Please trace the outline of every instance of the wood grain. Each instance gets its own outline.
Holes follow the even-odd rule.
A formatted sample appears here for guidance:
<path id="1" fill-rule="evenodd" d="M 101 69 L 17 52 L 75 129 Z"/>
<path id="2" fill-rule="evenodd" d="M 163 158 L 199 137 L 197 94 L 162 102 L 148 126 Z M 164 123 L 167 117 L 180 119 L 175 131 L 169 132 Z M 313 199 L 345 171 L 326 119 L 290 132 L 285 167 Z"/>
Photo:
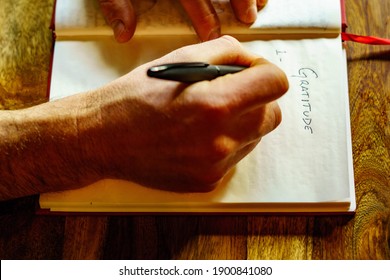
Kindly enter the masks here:
<path id="1" fill-rule="evenodd" d="M 266 215 L 206 216 L 197 215 L 185 216 L 42 216 L 34 214 L 37 197 L 29 197 L 0 203 L 0 259 L 241 259 L 390 259 L 390 155 L 390 74 L 390 46 L 370 46 L 347 42 L 350 103 L 357 204 L 357 213 L 353 216 L 286 216 Z M 30 25 L 23 31 L 29 34 L 40 32 L 32 45 L 25 45 L 19 37 L 8 37 L 3 28 L 1 35 L 0 46 L 18 44 L 18 52 L 28 53 L 28 48 L 38 58 L 33 68 L 27 58 L 18 58 L 23 67 L 14 66 L 15 53 L 1 55 L 0 60 L 0 101 L 2 108 L 19 108 L 44 101 L 46 82 L 45 77 L 49 60 L 49 49 L 47 30 L 52 0 L 40 0 L 35 9 L 26 8 L 28 0 L 2 0 L 0 11 L 0 26 L 8 26 L 3 22 L 12 23 L 15 29 L 23 27 L 23 18 L 9 12 L 10 8 L 30 14 Z M 390 0 L 348 0 L 347 5 L 348 32 L 389 38 Z"/>
<path id="2" fill-rule="evenodd" d="M 353 257 L 361 259 L 389 259 L 390 255 L 389 245 L 390 235 L 390 142 L 390 47 L 369 46 L 354 44 L 349 44 L 348 59 L 351 116 L 355 173 L 356 194 L 358 202 L 358 206 L 353 225 Z M 349 31 L 355 33 L 390 38 L 390 1 L 348 1 L 348 8 Z"/>
<path id="3" fill-rule="evenodd" d="M 0 7 L 0 105 L 0 109 L 17 109 L 41 103 L 47 100 L 46 95 L 47 87 L 48 71 L 50 63 L 52 35 L 49 28 L 54 0 L 35 1 L 17 0 L 13 1 L 7 0 L 1 0 Z"/>

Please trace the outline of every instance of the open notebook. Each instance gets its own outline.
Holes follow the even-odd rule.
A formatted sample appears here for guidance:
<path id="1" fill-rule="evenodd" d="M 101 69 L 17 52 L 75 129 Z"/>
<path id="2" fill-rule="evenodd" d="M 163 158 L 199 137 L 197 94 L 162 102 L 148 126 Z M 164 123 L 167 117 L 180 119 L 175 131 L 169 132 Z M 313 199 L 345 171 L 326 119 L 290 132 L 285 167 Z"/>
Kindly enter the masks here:
<path id="1" fill-rule="evenodd" d="M 353 212 L 355 208 L 355 198 L 353 174 L 346 59 L 340 36 L 341 28 L 341 15 L 340 0 L 272 0 L 259 12 L 257 21 L 250 27 L 235 21 L 228 1 L 213 1 L 221 19 L 223 33 L 237 37 L 247 49 L 265 57 L 283 69 L 289 78 L 290 89 L 279 101 L 284 120 L 277 129 L 262 139 L 261 143 L 228 174 L 223 182 L 215 190 L 208 193 L 176 193 L 147 188 L 127 181 L 103 180 L 81 189 L 62 192 L 41 194 L 39 207 L 53 211 L 80 212 L 126 212 L 131 213 L 201 212 L 218 213 L 241 212 Z M 117 44 L 113 39 L 111 29 L 106 26 L 95 1 L 89 0 L 71 1 L 57 0 L 55 28 L 56 38 L 52 70 L 50 98 L 55 99 L 101 86 L 126 73 L 138 65 L 161 56 L 178 47 L 197 42 L 197 38 L 182 9 L 173 1 L 166 0 L 148 1 L 133 1 L 138 11 L 139 22 L 135 36 L 128 44 Z"/>

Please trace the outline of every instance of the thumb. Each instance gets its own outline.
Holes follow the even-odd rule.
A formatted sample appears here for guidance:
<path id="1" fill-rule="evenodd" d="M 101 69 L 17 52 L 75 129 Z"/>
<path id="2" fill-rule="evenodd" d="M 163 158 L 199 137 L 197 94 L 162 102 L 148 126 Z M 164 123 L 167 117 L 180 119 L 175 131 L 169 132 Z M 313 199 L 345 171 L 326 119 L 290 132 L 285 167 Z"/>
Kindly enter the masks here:
<path id="1" fill-rule="evenodd" d="M 105 18 L 107 23 L 111 26 L 114 32 L 115 39 L 119 42 L 122 43 L 129 41 L 134 34 L 136 25 L 136 14 L 133 6 L 130 0 L 99 0 L 100 7 Z"/>

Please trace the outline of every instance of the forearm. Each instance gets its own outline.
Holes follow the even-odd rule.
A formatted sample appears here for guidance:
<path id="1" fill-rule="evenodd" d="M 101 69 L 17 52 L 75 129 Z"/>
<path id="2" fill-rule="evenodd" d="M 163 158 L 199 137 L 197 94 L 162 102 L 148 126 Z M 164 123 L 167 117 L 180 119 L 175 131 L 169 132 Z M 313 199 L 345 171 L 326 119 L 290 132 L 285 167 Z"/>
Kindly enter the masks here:
<path id="1" fill-rule="evenodd" d="M 71 101 L 51 102 L 27 109 L 15 111 L 0 111 L 0 200 L 14 198 L 38 193 L 76 188 L 98 179 L 98 171 L 91 172 L 86 169 L 95 168 L 85 161 L 87 157 L 86 144 L 80 135 L 87 133 L 88 129 L 96 125 L 97 118 L 90 116 L 98 112 L 98 105 L 86 106 L 84 98 L 76 97 Z"/>

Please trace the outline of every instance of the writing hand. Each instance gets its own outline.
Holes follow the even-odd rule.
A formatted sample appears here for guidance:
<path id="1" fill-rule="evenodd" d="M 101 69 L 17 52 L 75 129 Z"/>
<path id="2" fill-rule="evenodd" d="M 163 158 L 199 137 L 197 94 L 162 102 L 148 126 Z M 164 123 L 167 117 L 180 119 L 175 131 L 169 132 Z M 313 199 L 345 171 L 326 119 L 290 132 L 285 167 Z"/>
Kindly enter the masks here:
<path id="1" fill-rule="evenodd" d="M 273 101 L 281 96 L 287 89 L 288 85 L 284 73 L 274 65 L 263 59 L 246 52 L 236 40 L 229 36 L 201 44 L 185 47 L 152 62 L 138 68 L 104 88 L 100 89 L 94 99 L 101 101 L 98 118 L 92 118 L 100 121 L 98 133 L 95 137 L 96 154 L 102 157 L 95 162 L 108 163 L 104 168 L 99 167 L 107 172 L 106 176 L 127 179 L 158 188 L 165 187 L 171 190 L 188 191 L 206 191 L 212 189 L 226 174 L 229 170 L 255 147 L 263 136 L 273 130 L 281 120 L 281 113 L 277 104 Z M 189 85 L 171 81 L 165 81 L 146 77 L 146 71 L 152 65 L 178 62 L 180 61 L 202 61 L 218 64 L 237 64 L 251 67 L 235 74 L 223 76 L 211 81 L 204 81 Z"/>

